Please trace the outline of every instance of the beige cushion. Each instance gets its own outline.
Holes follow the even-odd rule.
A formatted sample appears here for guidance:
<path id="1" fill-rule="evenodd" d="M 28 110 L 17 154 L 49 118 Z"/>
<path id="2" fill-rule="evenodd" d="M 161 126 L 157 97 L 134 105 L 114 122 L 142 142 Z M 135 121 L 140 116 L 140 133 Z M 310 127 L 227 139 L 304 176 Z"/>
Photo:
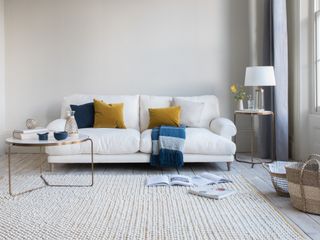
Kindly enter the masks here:
<path id="1" fill-rule="evenodd" d="M 179 98 L 174 98 L 173 104 L 176 106 L 180 106 L 181 110 L 180 119 L 180 124 L 182 124 L 189 127 L 199 127 L 201 122 L 201 117 L 204 109 L 205 103 L 201 102 L 197 102 L 188 100 L 186 100 Z"/>
<path id="2" fill-rule="evenodd" d="M 188 101 L 204 103 L 204 107 L 199 125 L 195 125 L 195 127 L 201 127 L 209 129 L 210 122 L 215 118 L 219 117 L 220 115 L 219 106 L 219 102 L 216 96 L 212 95 L 204 95 L 204 96 L 184 97 L 174 97 L 173 101 L 176 101 L 181 99 L 184 100 L 188 100 Z"/>

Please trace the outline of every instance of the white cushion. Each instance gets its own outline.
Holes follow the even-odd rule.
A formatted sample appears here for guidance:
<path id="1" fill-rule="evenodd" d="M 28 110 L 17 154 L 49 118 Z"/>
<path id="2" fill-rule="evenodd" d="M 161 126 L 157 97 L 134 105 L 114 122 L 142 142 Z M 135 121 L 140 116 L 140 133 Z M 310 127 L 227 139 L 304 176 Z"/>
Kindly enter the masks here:
<path id="1" fill-rule="evenodd" d="M 205 104 L 203 112 L 202 112 L 200 124 L 195 127 L 200 127 L 209 129 L 209 125 L 212 120 L 212 119 L 216 118 L 220 116 L 219 107 L 219 103 L 217 97 L 213 95 L 204 95 L 204 96 L 184 97 L 174 97 L 174 101 L 179 99 L 191 101 L 196 102 L 200 102 Z"/>
<path id="2" fill-rule="evenodd" d="M 232 155 L 235 153 L 236 147 L 232 141 L 225 138 L 214 133 L 207 129 L 203 128 L 186 128 L 186 139 L 184 153 L 189 154 L 196 154 L 219 155 Z M 140 146 L 140 151 L 146 153 L 151 153 L 152 146 L 151 135 L 151 129 L 149 129 L 144 131 L 141 135 Z"/>
<path id="3" fill-rule="evenodd" d="M 149 117 L 149 108 L 159 108 L 170 107 L 171 105 L 172 97 L 158 96 L 151 96 L 141 95 L 140 98 L 140 130 L 143 131 L 148 128 L 150 118 Z"/>
<path id="4" fill-rule="evenodd" d="M 94 154 L 126 154 L 135 153 L 139 151 L 140 138 L 140 132 L 134 129 L 125 129 L 103 128 L 84 128 L 79 130 L 80 134 L 88 135 L 92 139 L 94 143 Z M 66 155 L 83 154 L 87 154 L 91 153 L 90 143 L 89 141 L 81 144 L 76 144 L 61 146 L 47 147 L 46 152 L 50 155 Z"/>
<path id="5" fill-rule="evenodd" d="M 215 118 L 210 124 L 210 129 L 217 134 L 225 137 L 229 138 L 235 135 L 236 135 L 237 131 L 235 124 L 230 120 L 226 118 Z"/>
<path id="6" fill-rule="evenodd" d="M 110 95 L 102 96 L 104 95 L 82 95 L 78 94 L 76 95 L 72 95 L 64 98 L 61 110 L 61 118 L 66 118 L 66 111 L 70 109 L 70 104 L 79 105 L 84 104 L 89 102 L 93 102 L 93 98 L 100 100 L 102 100 L 107 103 L 124 103 L 124 116 L 125 124 L 127 128 L 131 128 L 139 130 L 139 95 L 126 95 L 122 96 Z"/>
<path id="7" fill-rule="evenodd" d="M 178 98 L 174 98 L 174 100 L 173 105 L 182 107 L 181 108 L 181 110 L 180 123 L 189 127 L 198 127 L 200 126 L 202 113 L 204 109 L 205 103 L 192 101 L 182 99 Z"/>

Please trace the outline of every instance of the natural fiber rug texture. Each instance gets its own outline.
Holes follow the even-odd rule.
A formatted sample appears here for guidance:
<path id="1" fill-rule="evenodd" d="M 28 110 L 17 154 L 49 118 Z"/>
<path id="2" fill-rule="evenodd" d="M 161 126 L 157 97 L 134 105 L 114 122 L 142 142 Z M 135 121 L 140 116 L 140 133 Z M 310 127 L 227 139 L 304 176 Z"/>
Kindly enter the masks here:
<path id="1" fill-rule="evenodd" d="M 3 179 L 0 189 L 0 239 L 282 239 L 303 239 L 298 230 L 287 222 L 283 216 L 251 185 L 242 177 L 238 175 L 226 175 L 234 182 L 218 186 L 236 189 L 239 193 L 222 200 L 215 200 L 198 197 L 187 193 L 188 187 L 155 187 L 149 188 L 145 186 L 146 175 L 96 175 L 94 187 L 78 188 L 47 187 L 15 197 L 8 196 L 7 190 L 6 179 Z M 36 176 L 21 176 L 15 178 L 15 192 L 31 186 L 41 184 Z M 50 176 L 50 182 L 70 182 L 77 183 L 90 180 L 85 176 L 69 174 L 65 176 Z"/>

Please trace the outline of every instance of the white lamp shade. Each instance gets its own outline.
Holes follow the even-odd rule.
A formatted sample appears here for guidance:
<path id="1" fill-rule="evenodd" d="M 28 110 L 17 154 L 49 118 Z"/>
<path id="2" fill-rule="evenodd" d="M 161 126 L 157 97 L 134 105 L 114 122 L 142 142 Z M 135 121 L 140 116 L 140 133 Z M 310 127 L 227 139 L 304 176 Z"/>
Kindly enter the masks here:
<path id="1" fill-rule="evenodd" d="M 252 67 L 248 67 L 246 68 L 245 81 L 244 85 L 247 86 L 274 86 L 276 85 L 275 78 L 274 70 L 273 66 L 254 66 Z"/>

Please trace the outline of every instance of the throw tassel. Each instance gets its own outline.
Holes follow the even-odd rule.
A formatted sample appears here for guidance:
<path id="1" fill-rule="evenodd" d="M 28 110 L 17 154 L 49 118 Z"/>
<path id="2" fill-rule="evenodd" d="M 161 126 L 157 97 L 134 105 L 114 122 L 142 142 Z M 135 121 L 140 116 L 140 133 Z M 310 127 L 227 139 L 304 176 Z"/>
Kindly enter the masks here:
<path id="1" fill-rule="evenodd" d="M 151 154 L 150 159 L 150 165 L 155 167 L 159 167 L 160 166 L 159 155 L 157 155 Z"/>
<path id="2" fill-rule="evenodd" d="M 159 160 L 158 159 L 159 165 L 157 166 L 166 167 L 171 167 L 176 166 L 174 167 L 179 168 L 183 167 L 184 163 L 183 158 L 183 153 L 179 151 L 164 149 L 160 149 Z"/>

